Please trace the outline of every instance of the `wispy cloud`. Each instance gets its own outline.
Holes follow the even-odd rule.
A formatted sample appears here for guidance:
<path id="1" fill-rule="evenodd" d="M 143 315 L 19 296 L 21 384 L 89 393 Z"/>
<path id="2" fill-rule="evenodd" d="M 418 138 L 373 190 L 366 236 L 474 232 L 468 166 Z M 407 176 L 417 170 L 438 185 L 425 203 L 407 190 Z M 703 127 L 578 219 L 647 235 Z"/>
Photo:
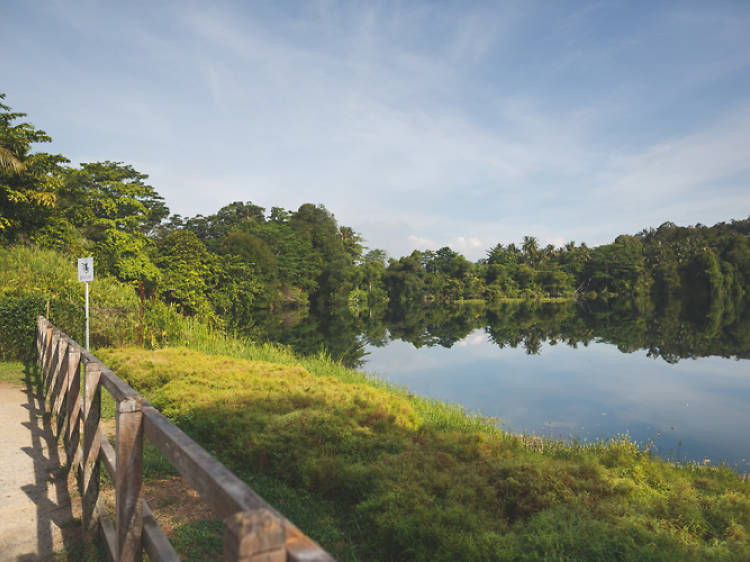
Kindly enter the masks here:
<path id="1" fill-rule="evenodd" d="M 746 33 L 750 11 L 739 6 L 652 6 L 636 13 L 615 3 L 588 2 L 573 9 L 541 3 L 461 6 L 376 2 L 359 5 L 323 1 L 298 4 L 249 5 L 232 1 L 218 4 L 165 2 L 144 13 L 142 6 L 54 3 L 39 6 L 18 2 L 0 25 L 0 37 L 24 48 L 25 62 L 10 60 L 4 72 L 19 96 L 11 102 L 61 142 L 56 148 L 76 160 L 108 159 L 129 161 L 148 174 L 175 213 L 211 213 L 232 200 L 251 200 L 261 205 L 294 208 L 307 201 L 326 204 L 341 222 L 361 231 L 370 247 L 383 247 L 393 256 L 449 245 L 476 260 L 497 242 L 518 242 L 526 233 L 554 245 L 571 239 L 597 244 L 666 220 L 709 223 L 746 214 L 750 208 L 748 154 L 750 143 L 750 41 Z M 19 30 L 35 22 L 40 32 L 32 43 Z"/>

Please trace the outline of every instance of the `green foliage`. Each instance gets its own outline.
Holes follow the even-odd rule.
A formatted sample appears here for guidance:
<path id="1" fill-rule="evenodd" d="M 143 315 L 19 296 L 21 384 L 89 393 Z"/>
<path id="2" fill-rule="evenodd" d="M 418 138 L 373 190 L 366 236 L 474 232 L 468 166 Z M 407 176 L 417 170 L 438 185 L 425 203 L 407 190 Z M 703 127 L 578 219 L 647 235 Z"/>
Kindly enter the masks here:
<path id="1" fill-rule="evenodd" d="M 38 247 L 57 251 L 63 254 L 73 257 L 78 257 L 90 255 L 92 245 L 86 240 L 78 229 L 65 219 L 59 216 L 53 216 L 46 224 L 35 232 L 32 237 L 34 242 Z"/>
<path id="2" fill-rule="evenodd" d="M 106 162 L 84 163 L 79 168 L 70 170 L 60 194 L 60 209 L 71 223 L 82 229 L 89 239 L 98 240 L 104 238 L 107 232 L 113 229 L 133 233 L 147 234 L 168 215 L 168 210 L 164 204 L 163 199 L 152 186 L 145 183 L 148 176 L 135 170 L 132 166 L 119 162 Z"/>
<path id="3" fill-rule="evenodd" d="M 192 315 L 198 312 L 208 313 L 208 302 L 206 293 L 212 272 L 214 263 L 212 258 L 205 246 L 192 231 L 178 230 L 171 233 L 158 243 L 155 265 L 163 272 L 159 293 L 162 299 L 168 303 L 175 303 L 184 314 Z"/>
<path id="4" fill-rule="evenodd" d="M 121 281 L 153 287 L 157 285 L 161 278 L 161 272 L 153 263 L 149 255 L 149 251 L 152 245 L 150 240 L 144 236 L 139 234 L 110 228 L 96 244 L 94 253 L 97 262 L 103 271 L 114 275 Z"/>
<path id="5" fill-rule="evenodd" d="M 52 251 L 23 246 L 0 247 L 0 301 L 9 311 L 0 318 L 0 323 L 4 328 L 0 348 L 7 357 L 27 357 L 34 352 L 35 316 L 46 314 L 46 303 L 50 302 L 50 320 L 80 343 L 84 338 L 84 286 L 77 281 L 76 261 Z M 142 320 L 139 316 L 139 303 L 132 286 L 121 283 L 105 274 L 98 274 L 90 284 L 90 318 L 91 344 L 93 348 L 124 343 L 135 343 L 143 340 L 146 345 L 158 347 L 168 342 L 179 342 L 182 338 L 182 320 L 176 310 L 159 301 L 146 301 Z"/>
<path id="6" fill-rule="evenodd" d="M 230 329 L 258 336 L 262 311 L 288 306 L 311 307 L 316 315 L 348 306 L 361 319 L 385 314 L 394 317 L 425 303 L 457 303 L 487 301 L 492 307 L 508 299 L 536 300 L 570 298 L 608 300 L 682 299 L 716 328 L 725 323 L 720 314 L 738 307 L 750 285 L 750 219 L 714 225 L 681 227 L 669 222 L 634 235 L 619 235 L 613 243 L 591 248 L 570 242 L 559 248 L 543 245 L 533 236 L 524 236 L 521 246 L 497 244 L 476 264 L 450 248 L 415 252 L 385 264 L 385 252 L 376 249 L 363 256 L 362 238 L 351 227 L 340 225 L 326 207 L 305 202 L 294 213 L 275 206 L 267 217 L 264 208 L 249 202 L 232 202 L 211 215 L 185 218 L 176 215 L 163 222 L 169 213 L 162 198 L 147 181 L 148 176 L 121 162 L 106 161 L 65 168 L 64 157 L 30 151 L 33 144 L 51 139 L 0 102 L 0 228 L 4 242 L 29 242 L 73 257 L 94 254 L 98 272 L 110 274 L 138 290 L 144 315 L 129 331 L 158 345 L 174 337 L 172 328 L 154 326 L 156 316 L 172 324 L 169 311 L 155 302 L 174 304 L 181 314 L 203 316 Z M 76 333 L 81 329 L 69 293 L 56 306 L 58 316 Z M 336 354 L 354 356 L 358 344 L 348 336 L 350 345 L 337 345 Z M 307 349 L 321 349 L 317 341 Z"/>
<path id="7" fill-rule="evenodd" d="M 157 237 L 162 238 L 172 231 L 182 229 L 190 230 L 204 243 L 210 252 L 221 255 L 221 262 L 229 261 L 226 268 L 217 267 L 216 284 L 212 291 L 212 305 L 232 329 L 251 323 L 254 311 L 289 304 L 297 306 L 311 302 L 318 307 L 344 303 L 353 288 L 354 265 L 360 258 L 362 249 L 359 236 L 349 227 L 339 226 L 332 214 L 321 205 L 304 204 L 294 214 L 275 206 L 267 219 L 263 208 L 251 203 L 235 202 L 220 209 L 216 214 L 205 217 L 201 215 L 186 219 L 176 216 L 156 230 Z M 241 295 L 252 299 L 239 307 L 233 304 L 233 295 Z"/>
<path id="8" fill-rule="evenodd" d="M 30 295 L 18 297 L 0 296 L 0 359 L 33 360 L 36 354 L 35 342 L 36 334 L 36 317 L 44 314 L 45 302 L 41 297 Z"/>
<path id="9" fill-rule="evenodd" d="M 328 522 L 340 531 L 316 538 L 334 553 L 339 551 L 333 537 L 345 537 L 356 546 L 345 555 L 362 559 L 467 560 L 511 559 L 612 560 L 746 559 L 750 552 L 750 485 L 729 469 L 674 466 L 651 457 L 626 439 L 583 446 L 512 436 L 462 414 L 449 416 L 450 407 L 421 400 L 370 382 L 363 375 L 333 367 L 315 376 L 285 356 L 285 364 L 235 360 L 177 349 L 146 352 L 135 349 L 103 350 L 101 358 L 224 462 L 251 481 L 279 482 L 337 506 Z"/>
<path id="10" fill-rule="evenodd" d="M 21 235 L 29 235 L 44 221 L 49 209 L 55 205 L 57 191 L 61 185 L 63 170 L 62 165 L 69 161 L 60 155 L 31 152 L 32 144 L 52 141 L 50 137 L 43 131 L 26 122 L 14 123 L 19 119 L 25 117 L 24 113 L 12 112 L 10 107 L 4 104 L 5 94 L 0 93 L 0 232 L 4 238 L 12 240 Z"/>
<path id="11" fill-rule="evenodd" d="M 61 249 L 71 246 L 76 250 L 76 240 L 70 231 L 73 226 L 80 232 L 84 241 L 77 241 L 81 247 L 93 247 L 99 270 L 117 276 L 119 280 L 154 287 L 160 281 L 160 273 L 150 259 L 152 241 L 146 236 L 169 214 L 161 196 L 149 185 L 144 182 L 148 176 L 135 170 L 132 166 L 118 162 L 106 162 L 85 163 L 79 168 L 69 170 L 61 187 L 58 208 L 55 216 L 42 235 L 42 242 L 48 247 L 60 247 L 50 243 L 50 235 L 59 232 L 66 235 L 66 241 Z"/>
<path id="12" fill-rule="evenodd" d="M 270 308 L 278 301 L 280 284 L 279 271 L 275 257 L 267 243 L 262 239 L 250 233 L 235 230 L 222 241 L 221 250 L 229 259 L 228 265 L 232 269 L 240 269 L 240 271 L 228 273 L 227 277 L 233 292 L 240 292 L 252 295 L 251 303 L 254 308 Z M 249 318 L 239 319 L 236 309 L 232 315 L 233 325 L 239 325 L 250 320 Z M 221 281 L 218 288 L 223 288 Z"/>

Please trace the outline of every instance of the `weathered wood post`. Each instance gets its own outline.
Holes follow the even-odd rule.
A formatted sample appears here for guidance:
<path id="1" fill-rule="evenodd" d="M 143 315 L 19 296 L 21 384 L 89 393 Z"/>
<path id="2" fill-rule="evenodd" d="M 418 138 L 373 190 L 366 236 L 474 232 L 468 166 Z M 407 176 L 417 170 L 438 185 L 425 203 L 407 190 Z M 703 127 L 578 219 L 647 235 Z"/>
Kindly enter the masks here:
<path id="1" fill-rule="evenodd" d="M 81 476 L 79 486 L 82 499 L 82 521 L 84 532 L 89 533 L 94 531 L 98 520 L 96 506 L 99 495 L 100 464 L 99 455 L 101 444 L 100 424 L 101 408 L 101 386 L 100 381 L 102 369 L 102 365 L 89 363 L 84 366 L 83 434 L 83 447 Z"/>
<path id="2" fill-rule="evenodd" d="M 142 397 L 137 395 L 125 398 L 117 403 L 116 434 L 116 469 L 115 480 L 116 502 L 116 557 L 119 562 L 140 562 L 142 558 L 142 536 L 143 520 L 141 495 L 142 479 L 143 422 Z"/>
<path id="3" fill-rule="evenodd" d="M 44 350 L 44 338 L 46 330 L 46 317 L 38 316 L 36 320 L 36 325 L 37 327 L 36 334 L 37 364 L 41 372 L 43 366 Z"/>
<path id="4" fill-rule="evenodd" d="M 70 345 L 70 340 L 61 333 L 58 344 L 59 352 L 59 359 L 55 367 L 55 372 L 53 375 L 53 385 L 49 397 L 53 402 L 52 414 L 56 417 L 56 434 L 58 437 L 62 435 L 64 441 L 66 436 L 65 425 L 67 422 L 67 392 L 71 375 L 70 368 L 70 364 L 68 360 L 68 353 Z"/>
<path id="5" fill-rule="evenodd" d="M 52 337 L 54 329 L 50 322 L 46 319 L 44 331 L 44 347 L 41 362 L 42 362 L 41 371 L 44 387 L 46 391 L 46 377 L 48 366 L 52 351 Z"/>
<path id="6" fill-rule="evenodd" d="M 80 459 L 80 415 L 81 409 L 80 394 L 81 380 L 80 382 L 81 349 L 75 342 L 69 342 L 67 355 L 68 363 L 66 410 L 67 425 L 64 440 L 66 456 L 66 464 L 70 470 L 76 470 Z"/>
<path id="7" fill-rule="evenodd" d="M 251 511 L 238 512 L 224 520 L 224 557 L 227 562 L 286 562 L 287 558 L 285 544 L 286 540 L 285 531 L 280 520 L 267 509 L 262 508 Z"/>
<path id="8" fill-rule="evenodd" d="M 52 328 L 51 335 L 48 330 L 48 341 L 49 341 L 45 364 L 45 368 L 43 372 L 44 382 L 45 404 L 45 412 L 50 413 L 54 402 L 53 396 L 53 391 L 56 385 L 61 363 L 60 358 L 60 350 L 61 332 L 55 328 Z"/>

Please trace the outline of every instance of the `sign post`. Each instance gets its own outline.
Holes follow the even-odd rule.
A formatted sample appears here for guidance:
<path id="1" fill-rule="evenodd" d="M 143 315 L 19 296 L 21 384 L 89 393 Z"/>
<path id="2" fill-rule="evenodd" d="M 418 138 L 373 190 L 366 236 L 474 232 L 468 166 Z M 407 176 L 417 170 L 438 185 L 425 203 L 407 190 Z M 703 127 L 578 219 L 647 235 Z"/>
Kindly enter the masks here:
<path id="1" fill-rule="evenodd" d="M 89 290 L 88 283 L 94 279 L 94 268 L 93 257 L 78 258 L 78 282 L 85 282 L 85 335 L 86 349 L 89 350 Z"/>

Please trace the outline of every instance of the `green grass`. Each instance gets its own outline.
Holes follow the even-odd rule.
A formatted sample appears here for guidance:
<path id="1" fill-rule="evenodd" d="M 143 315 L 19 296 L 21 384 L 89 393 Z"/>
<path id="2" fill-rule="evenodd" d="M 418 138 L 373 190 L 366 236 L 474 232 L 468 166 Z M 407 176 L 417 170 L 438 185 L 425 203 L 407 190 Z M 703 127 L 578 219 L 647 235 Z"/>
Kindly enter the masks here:
<path id="1" fill-rule="evenodd" d="M 27 386 L 34 389 L 37 395 L 41 397 L 42 384 L 41 377 L 41 373 L 36 363 L 32 361 L 0 361 L 0 380 L 8 383 Z"/>
<path id="2" fill-rule="evenodd" d="M 179 475 L 179 471 L 175 468 L 167 458 L 163 456 L 159 450 L 152 443 L 145 443 L 143 450 L 143 473 L 144 481 L 167 478 Z"/>
<path id="3" fill-rule="evenodd" d="M 200 562 L 215 560 L 223 560 L 223 542 L 222 538 L 223 526 L 221 519 L 211 519 L 209 520 L 187 523 L 177 527 L 171 539 L 172 544 L 182 560 Z"/>
<path id="4" fill-rule="evenodd" d="M 106 389 L 102 387 L 101 394 L 101 410 L 100 415 L 102 419 L 114 419 L 116 414 L 116 401 Z"/>
<path id="5" fill-rule="evenodd" d="M 0 362 L 0 381 L 13 383 L 21 385 L 25 383 L 26 379 L 26 366 L 23 362 L 15 361 L 11 361 L 7 362 Z"/>
<path id="6" fill-rule="evenodd" d="M 468 415 L 460 405 L 442 402 L 414 395 L 403 387 L 391 384 L 362 372 L 347 367 L 324 352 L 308 356 L 297 355 L 289 347 L 269 342 L 257 343 L 248 339 L 228 336 L 202 322 L 187 318 L 182 320 L 182 337 L 181 344 L 190 349 L 212 355 L 221 355 L 239 359 L 268 362 L 292 366 L 298 365 L 315 375 L 332 377 L 344 383 L 368 385 L 408 399 L 416 411 L 436 427 L 461 431 L 475 431 L 497 421 L 478 416 Z"/>
<path id="7" fill-rule="evenodd" d="M 421 399 L 342 367 L 323 356 L 301 360 L 282 347 L 241 345 L 233 340 L 213 341 L 194 337 L 190 345 L 231 352 L 223 356 L 182 349 L 148 351 L 132 348 L 100 351 L 101 358 L 160 409 L 340 560 L 750 560 L 750 484 L 727 467 L 676 466 L 652 457 L 625 438 L 586 445 L 536 440 L 504 433 L 493 423 L 463 414 L 458 407 Z"/>

